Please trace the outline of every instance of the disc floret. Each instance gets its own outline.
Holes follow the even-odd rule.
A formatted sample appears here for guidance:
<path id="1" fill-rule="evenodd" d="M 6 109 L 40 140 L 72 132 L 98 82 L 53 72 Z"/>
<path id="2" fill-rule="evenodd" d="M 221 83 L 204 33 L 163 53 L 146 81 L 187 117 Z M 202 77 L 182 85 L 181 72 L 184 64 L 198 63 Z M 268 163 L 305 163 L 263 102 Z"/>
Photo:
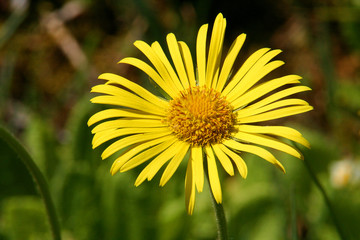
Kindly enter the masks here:
<path id="1" fill-rule="evenodd" d="M 205 86 L 200 87 L 196 86 L 181 92 L 180 96 L 170 101 L 170 105 L 167 116 L 166 121 L 172 130 L 180 140 L 188 142 L 192 145 L 197 146 L 204 146 L 208 144 L 219 143 L 223 140 L 229 138 L 236 120 L 236 117 L 231 106 L 221 94 L 214 89 L 210 89 Z"/>

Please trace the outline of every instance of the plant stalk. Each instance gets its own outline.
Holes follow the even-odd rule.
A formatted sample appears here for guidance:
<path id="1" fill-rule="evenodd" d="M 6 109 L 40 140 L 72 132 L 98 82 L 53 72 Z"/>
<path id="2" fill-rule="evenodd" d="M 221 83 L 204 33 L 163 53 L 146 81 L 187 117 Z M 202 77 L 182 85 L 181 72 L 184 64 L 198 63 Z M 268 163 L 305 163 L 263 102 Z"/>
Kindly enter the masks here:
<path id="1" fill-rule="evenodd" d="M 304 157 L 304 162 L 310 176 L 314 183 L 321 193 L 322 196 L 329 211 L 330 215 L 339 235 L 342 240 L 346 240 L 347 239 L 335 213 L 335 211 L 329 197 L 328 196 L 325 190 L 318 179 L 316 175 L 312 169 L 308 161 Z"/>
<path id="2" fill-rule="evenodd" d="M 211 188 L 208 172 L 208 169 L 206 160 L 204 160 L 204 168 L 206 177 L 208 184 L 211 197 L 212 201 L 213 208 L 215 213 L 217 228 L 217 232 L 218 236 L 217 239 L 220 240 L 226 240 L 228 239 L 227 228 L 227 224 L 224 209 L 222 203 L 218 204 L 216 201 L 212 191 Z"/>
<path id="3" fill-rule="evenodd" d="M 0 137 L 16 152 L 31 174 L 39 190 L 41 196 L 44 202 L 46 211 L 50 225 L 51 230 L 52 234 L 54 240 L 61 240 L 60 226 L 53 202 L 50 194 L 49 187 L 46 181 L 44 176 L 39 169 L 35 163 L 30 155 L 24 147 L 10 132 L 0 125 Z"/>

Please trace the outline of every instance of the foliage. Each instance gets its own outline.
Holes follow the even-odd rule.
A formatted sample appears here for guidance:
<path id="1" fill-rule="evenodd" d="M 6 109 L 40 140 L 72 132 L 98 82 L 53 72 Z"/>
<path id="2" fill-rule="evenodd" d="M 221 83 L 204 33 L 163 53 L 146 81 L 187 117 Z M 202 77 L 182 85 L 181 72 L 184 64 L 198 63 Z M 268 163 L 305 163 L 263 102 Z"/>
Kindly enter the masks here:
<path id="1" fill-rule="evenodd" d="M 352 168 L 340 184 L 334 181 L 333 163 L 349 158 L 354 167 L 360 160 L 360 115 L 360 62 L 359 19 L 353 16 L 360 8 L 356 1 L 281 1 L 276 4 L 272 1 L 263 1 L 262 6 L 247 0 L 245 4 L 201 1 L 99 1 L 38 1 L 23 1 L 26 5 L 16 5 L 20 0 L 0 4 L 0 121 L 22 141 L 47 179 L 60 220 L 63 239 L 134 239 L 214 239 L 216 229 L 210 198 L 206 193 L 197 196 L 196 210 L 192 216 L 187 216 L 183 201 L 186 163 L 180 169 L 163 189 L 158 187 L 159 175 L 155 180 L 135 188 L 136 170 L 111 176 L 109 172 L 112 160 L 100 161 L 101 149 L 91 149 L 91 133 L 86 123 L 89 117 L 99 109 L 89 103 L 90 95 L 89 90 L 101 72 L 123 73 L 136 82 L 144 81 L 145 87 L 152 87 L 143 76 L 125 66 L 112 64 L 124 57 L 139 54 L 131 44 L 138 39 L 164 42 L 166 33 L 175 32 L 179 38 L 194 46 L 197 28 L 221 11 L 232 25 L 227 31 L 225 46 L 229 47 L 233 37 L 243 32 L 248 34 L 249 51 L 264 46 L 283 49 L 282 58 L 286 63 L 285 71 L 304 76 L 303 82 L 314 90 L 305 95 L 315 110 L 298 118 L 287 119 L 286 125 L 296 126 L 311 143 L 311 149 L 301 149 L 334 206 L 334 210 L 348 239 L 356 239 L 360 220 L 360 198 L 358 189 L 360 185 L 359 168 Z M 278 157 L 287 170 L 286 176 L 267 164 L 259 164 L 260 159 L 251 155 L 243 156 L 249 167 L 248 179 L 244 180 L 239 176 L 232 178 L 223 175 L 224 206 L 229 224 L 229 235 L 233 239 L 340 239 L 323 199 L 302 161 L 279 153 Z M 50 233 L 42 203 L 31 177 L 15 152 L 0 138 L 0 239 L 50 239 Z M 52 18 L 62 23 L 54 30 L 49 23 Z M 248 52 L 243 52 L 241 56 L 248 57 Z M 60 29 L 63 35 L 55 33 Z"/>

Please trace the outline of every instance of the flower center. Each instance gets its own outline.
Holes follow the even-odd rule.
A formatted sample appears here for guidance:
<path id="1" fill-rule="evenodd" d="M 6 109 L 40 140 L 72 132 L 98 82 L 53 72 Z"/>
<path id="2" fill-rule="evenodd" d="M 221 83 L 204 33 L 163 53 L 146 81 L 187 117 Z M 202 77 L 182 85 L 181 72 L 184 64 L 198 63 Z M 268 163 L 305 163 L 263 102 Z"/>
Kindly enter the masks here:
<path id="1" fill-rule="evenodd" d="M 226 101 L 225 97 L 221 97 L 219 92 L 213 89 L 209 89 L 206 87 L 200 87 L 192 87 L 182 92 L 181 91 L 181 96 L 170 101 L 170 106 L 168 110 L 168 114 L 166 120 L 169 126 L 179 139 L 188 142 L 192 145 L 203 146 L 214 143 L 219 143 L 224 139 L 228 138 L 233 130 L 233 126 L 236 120 L 236 115 L 231 111 L 233 110 L 230 104 Z"/>

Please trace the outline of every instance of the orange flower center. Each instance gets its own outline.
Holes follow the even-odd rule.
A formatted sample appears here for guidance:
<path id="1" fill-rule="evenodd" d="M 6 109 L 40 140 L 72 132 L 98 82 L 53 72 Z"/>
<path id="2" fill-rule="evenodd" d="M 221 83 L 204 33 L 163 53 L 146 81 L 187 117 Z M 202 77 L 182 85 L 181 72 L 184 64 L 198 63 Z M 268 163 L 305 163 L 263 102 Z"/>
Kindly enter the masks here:
<path id="1" fill-rule="evenodd" d="M 224 139 L 228 138 L 233 130 L 233 126 L 236 120 L 236 115 L 233 113 L 231 105 L 216 90 L 198 86 L 196 87 L 192 87 L 182 92 L 181 91 L 181 96 L 170 101 L 170 106 L 168 110 L 168 114 L 166 120 L 169 126 L 179 139 L 188 142 L 192 145 L 203 146 L 214 143 L 219 143 Z"/>

